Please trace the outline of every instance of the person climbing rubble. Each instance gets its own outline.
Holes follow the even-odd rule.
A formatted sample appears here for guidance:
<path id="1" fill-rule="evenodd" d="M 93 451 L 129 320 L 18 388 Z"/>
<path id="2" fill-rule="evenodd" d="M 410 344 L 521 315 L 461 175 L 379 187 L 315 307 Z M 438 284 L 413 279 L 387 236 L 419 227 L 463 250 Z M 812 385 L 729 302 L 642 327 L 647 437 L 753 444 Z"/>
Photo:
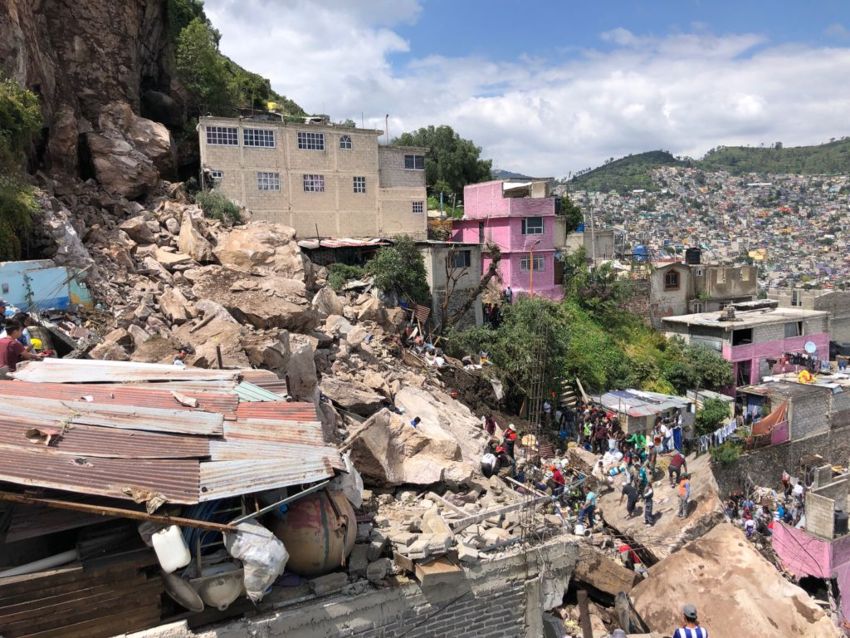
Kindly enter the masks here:
<path id="1" fill-rule="evenodd" d="M 678 485 L 677 492 L 679 500 L 679 508 L 678 517 L 682 518 L 686 518 L 688 515 L 689 502 L 691 490 L 688 472 L 682 475 Z"/>
<path id="2" fill-rule="evenodd" d="M 642 496 L 644 503 L 644 521 L 645 525 L 652 526 L 655 522 L 653 510 L 653 503 L 654 491 L 651 483 L 646 486 Z"/>
<path id="3" fill-rule="evenodd" d="M 638 488 L 631 484 L 627 484 L 622 487 L 620 502 L 621 505 L 625 497 L 626 503 L 627 518 L 632 519 L 634 516 L 634 512 L 639 496 Z"/>
<path id="4" fill-rule="evenodd" d="M 668 470 L 668 474 L 670 481 L 671 488 L 675 488 L 678 483 L 679 483 L 682 473 L 687 473 L 687 462 L 685 458 L 679 451 L 674 453 L 669 462 Z"/>
<path id="5" fill-rule="evenodd" d="M 590 528 L 594 526 L 595 522 L 594 516 L 596 507 L 597 497 L 596 493 L 592 490 L 588 490 L 585 497 L 584 505 L 579 513 L 578 520 L 579 523 L 586 523 L 587 527 Z"/>
<path id="6" fill-rule="evenodd" d="M 683 624 L 673 632 L 672 638 L 709 638 L 709 634 L 707 629 L 701 626 L 698 620 L 697 611 L 695 606 L 691 604 L 685 604 L 682 611 L 683 617 Z"/>

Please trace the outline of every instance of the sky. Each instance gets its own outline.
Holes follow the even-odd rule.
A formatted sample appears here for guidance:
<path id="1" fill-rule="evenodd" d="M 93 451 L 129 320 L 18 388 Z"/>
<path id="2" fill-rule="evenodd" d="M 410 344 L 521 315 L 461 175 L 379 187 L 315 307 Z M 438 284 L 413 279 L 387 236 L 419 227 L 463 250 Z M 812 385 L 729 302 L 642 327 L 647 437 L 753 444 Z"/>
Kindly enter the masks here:
<path id="1" fill-rule="evenodd" d="M 390 138 L 422 126 L 447 124 L 483 148 L 482 156 L 493 160 L 494 167 L 536 176 L 560 177 L 632 153 L 660 149 L 697 158 L 717 145 L 814 144 L 850 134 L 850 0 L 605 0 L 596 3 L 579 0 L 525 1 L 497 0 L 205 0 L 206 13 L 222 35 L 220 50 L 246 68 L 270 79 L 274 89 L 299 103 L 309 113 L 328 113 L 334 121 L 350 120 L 384 130 L 384 115 L 389 115 Z"/>

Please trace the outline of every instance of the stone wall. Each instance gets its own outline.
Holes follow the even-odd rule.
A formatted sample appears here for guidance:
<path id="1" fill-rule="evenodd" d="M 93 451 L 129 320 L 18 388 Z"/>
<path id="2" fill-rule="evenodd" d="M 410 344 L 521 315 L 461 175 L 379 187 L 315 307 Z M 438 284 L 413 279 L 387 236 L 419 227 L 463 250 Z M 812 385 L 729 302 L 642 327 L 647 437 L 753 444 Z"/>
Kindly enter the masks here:
<path id="1" fill-rule="evenodd" d="M 799 474 L 799 461 L 802 456 L 808 454 L 821 454 L 828 463 L 846 465 L 850 456 L 850 427 L 842 427 L 805 439 L 760 449 L 744 455 L 737 462 L 727 465 L 714 467 L 714 473 L 721 491 L 721 496 L 725 497 L 730 491 L 741 488 L 748 478 L 757 485 L 775 488 L 779 487 L 782 470 L 786 470 L 793 476 Z"/>

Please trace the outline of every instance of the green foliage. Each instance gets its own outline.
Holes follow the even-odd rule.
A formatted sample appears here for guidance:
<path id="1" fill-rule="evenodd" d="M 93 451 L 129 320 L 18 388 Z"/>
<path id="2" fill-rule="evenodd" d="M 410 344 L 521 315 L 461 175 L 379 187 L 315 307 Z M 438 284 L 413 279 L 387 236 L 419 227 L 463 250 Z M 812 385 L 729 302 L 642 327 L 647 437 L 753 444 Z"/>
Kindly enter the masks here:
<path id="1" fill-rule="evenodd" d="M 425 160 L 426 183 L 432 193 L 438 195 L 442 191 L 446 197 L 456 196 L 457 201 L 462 200 L 464 185 L 490 179 L 492 161 L 480 159 L 481 149 L 470 140 L 462 138 L 450 127 L 445 125 L 436 127 L 432 125 L 413 132 L 404 133 L 393 143 L 405 146 L 420 146 L 429 148 Z"/>
<path id="2" fill-rule="evenodd" d="M 195 201 L 202 209 L 206 217 L 219 220 L 228 226 L 241 223 L 240 208 L 221 192 L 214 190 L 198 192 L 195 197 Z"/>
<path id="3" fill-rule="evenodd" d="M 850 137 L 820 145 L 794 147 L 776 148 L 720 147 L 709 151 L 700 162 L 700 167 L 706 170 L 725 170 L 737 175 L 746 173 L 803 174 L 838 174 L 845 173 L 850 165 Z"/>
<path id="4" fill-rule="evenodd" d="M 442 208 L 447 217 L 459 219 L 463 216 L 463 210 L 462 206 L 451 206 L 450 198 L 448 199 L 444 197 Z M 440 210 L 440 204 L 439 195 L 430 195 L 427 199 L 428 210 Z"/>
<path id="5" fill-rule="evenodd" d="M 716 464 L 724 465 L 733 463 L 739 459 L 743 451 L 743 446 L 739 443 L 728 441 L 719 446 L 712 448 L 710 452 L 711 456 L 712 462 Z"/>
<path id="6" fill-rule="evenodd" d="M 604 323 L 618 320 L 622 315 L 620 308 L 632 295 L 632 285 L 630 281 L 618 278 L 610 263 L 603 264 L 595 268 L 588 267 L 585 250 L 581 248 L 574 253 L 563 258 L 564 279 L 563 284 L 566 298 L 573 300 L 583 308 L 589 311 L 598 319 Z"/>
<path id="7" fill-rule="evenodd" d="M 689 162 L 677 159 L 667 151 L 658 150 L 625 157 L 608 163 L 595 169 L 587 171 L 575 176 L 569 183 L 572 189 L 604 192 L 615 191 L 624 194 L 636 189 L 655 190 L 657 189 L 650 176 L 651 169 L 663 166 L 686 166 Z"/>
<path id="8" fill-rule="evenodd" d="M 394 245 L 381 248 L 376 255 L 366 266 L 367 273 L 374 276 L 376 286 L 387 293 L 393 293 L 404 299 L 424 304 L 430 304 L 430 293 L 427 281 L 424 259 L 411 238 L 405 235 L 396 238 Z"/>
<path id="9" fill-rule="evenodd" d="M 724 421 L 729 419 L 730 415 L 728 405 L 720 399 L 712 398 L 708 398 L 703 401 L 702 408 L 697 412 L 695 422 L 697 435 L 702 435 L 709 434 L 715 431 Z"/>
<path id="10" fill-rule="evenodd" d="M 366 275 L 364 267 L 350 265 L 339 263 L 333 263 L 328 268 L 329 273 L 327 280 L 328 284 L 336 291 L 340 291 L 348 281 L 359 279 Z"/>
<path id="11" fill-rule="evenodd" d="M 671 354 L 665 369 L 664 374 L 678 392 L 682 393 L 689 389 L 704 389 L 718 391 L 732 383 L 732 366 L 715 351 L 705 346 L 699 345 L 686 345 L 681 339 L 675 338 L 669 342 L 668 348 Z"/>
<path id="12" fill-rule="evenodd" d="M 37 96 L 9 79 L 2 79 L 0 83 L 0 261 L 20 259 L 22 250 L 21 238 L 26 237 L 32 222 L 32 217 L 38 209 L 32 187 L 25 181 L 21 168 L 26 151 L 41 126 L 41 115 Z"/>
<path id="13" fill-rule="evenodd" d="M 566 221 L 566 233 L 574 232 L 583 221 L 583 214 L 580 208 L 571 200 L 569 196 L 565 194 L 561 199 L 561 203 L 558 214 L 564 217 Z"/>
<path id="14" fill-rule="evenodd" d="M 182 30 L 188 26 L 195 19 L 200 19 L 209 24 L 203 9 L 203 0 L 168 0 L 167 5 L 167 16 L 169 35 L 172 42 L 176 41 Z M 215 39 L 217 44 L 220 36 Z"/>

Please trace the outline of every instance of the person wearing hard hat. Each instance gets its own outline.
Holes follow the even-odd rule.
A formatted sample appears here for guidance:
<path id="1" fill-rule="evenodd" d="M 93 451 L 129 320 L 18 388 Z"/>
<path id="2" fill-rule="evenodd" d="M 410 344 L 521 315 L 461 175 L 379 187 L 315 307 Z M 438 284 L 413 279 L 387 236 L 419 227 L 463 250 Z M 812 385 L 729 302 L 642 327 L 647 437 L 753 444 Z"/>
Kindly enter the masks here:
<path id="1" fill-rule="evenodd" d="M 700 625 L 698 620 L 696 607 L 692 604 L 685 604 L 682 611 L 683 617 L 683 625 L 675 630 L 672 638 L 709 638 L 708 630 Z"/>

